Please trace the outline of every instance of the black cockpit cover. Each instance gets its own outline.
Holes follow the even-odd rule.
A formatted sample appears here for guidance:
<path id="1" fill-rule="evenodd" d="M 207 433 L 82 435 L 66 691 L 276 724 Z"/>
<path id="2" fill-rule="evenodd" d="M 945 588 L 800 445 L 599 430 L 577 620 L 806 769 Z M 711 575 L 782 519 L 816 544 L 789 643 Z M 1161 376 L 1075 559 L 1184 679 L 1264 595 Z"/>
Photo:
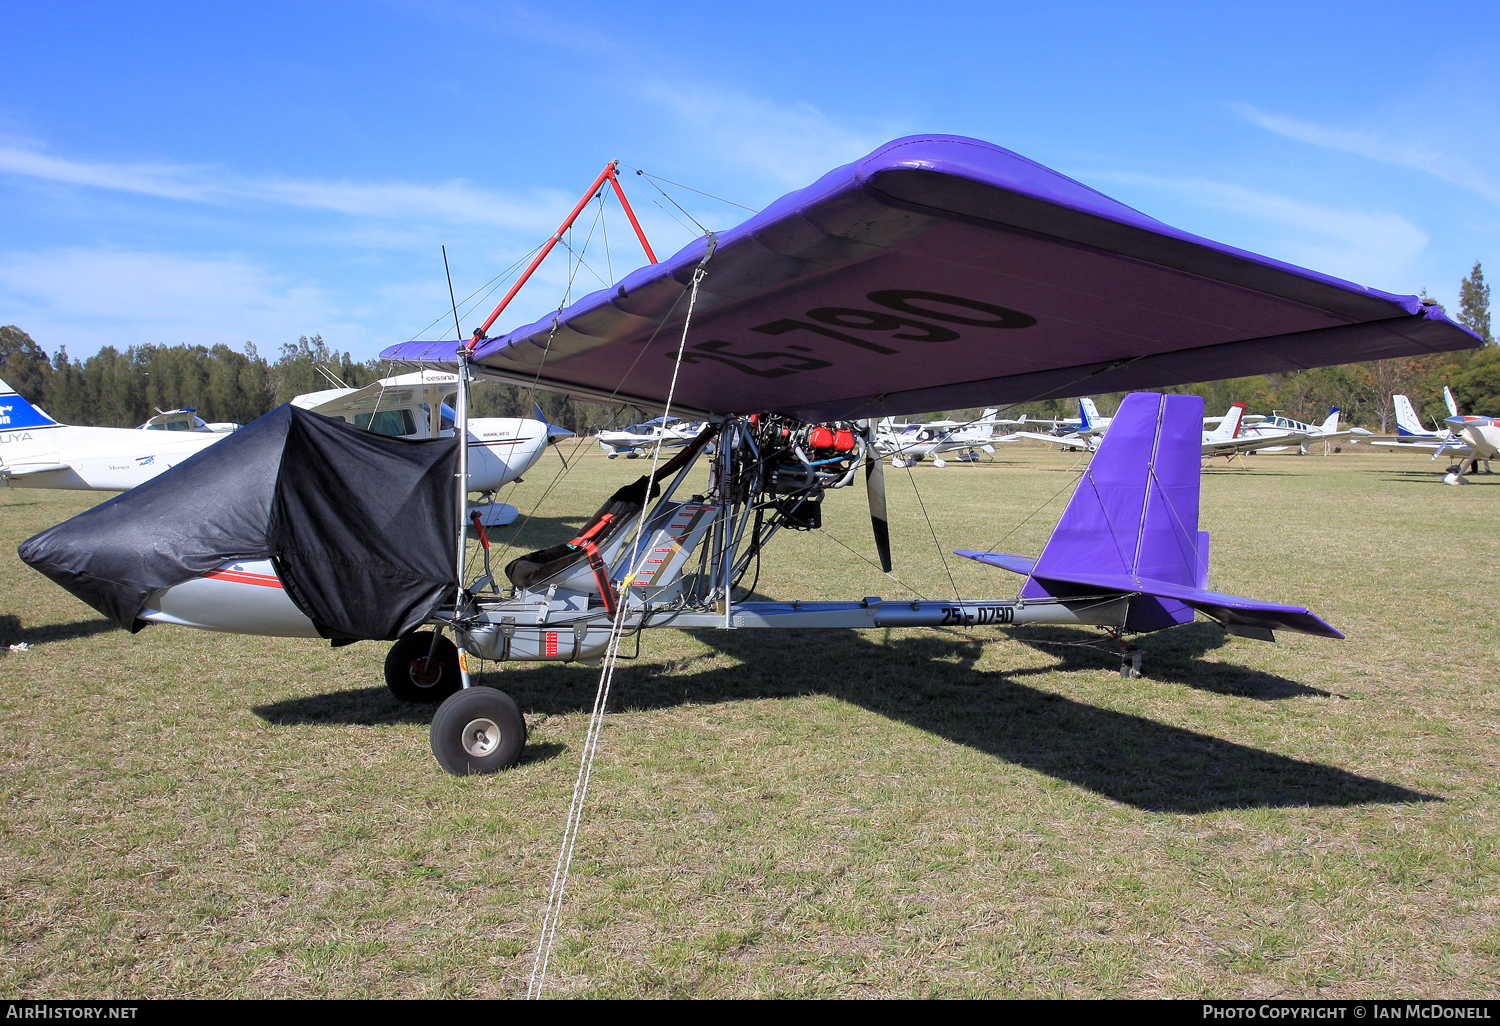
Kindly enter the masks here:
<path id="1" fill-rule="evenodd" d="M 152 592 L 191 580 L 231 560 L 272 559 L 288 595 L 324 636 L 337 641 L 394 639 L 420 625 L 451 592 L 457 527 L 457 440 L 410 441 L 381 435 L 286 404 L 147 482 L 26 540 L 18 549 L 21 559 L 129 631 L 145 626 L 139 617 Z"/>

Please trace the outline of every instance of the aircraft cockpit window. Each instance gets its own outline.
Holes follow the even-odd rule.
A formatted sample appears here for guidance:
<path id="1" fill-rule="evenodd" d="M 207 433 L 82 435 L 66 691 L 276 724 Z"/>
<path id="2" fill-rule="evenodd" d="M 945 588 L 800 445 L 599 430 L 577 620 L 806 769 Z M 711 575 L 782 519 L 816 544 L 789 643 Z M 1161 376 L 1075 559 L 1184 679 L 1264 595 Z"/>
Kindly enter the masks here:
<path id="1" fill-rule="evenodd" d="M 456 411 L 445 401 L 440 407 L 440 415 L 439 432 L 453 431 L 456 421 Z M 421 421 L 425 424 L 430 423 L 431 409 L 429 403 L 420 403 L 419 408 L 421 415 Z"/>
<path id="2" fill-rule="evenodd" d="M 400 409 L 369 413 L 359 413 L 355 415 L 355 425 L 363 429 L 368 429 L 378 433 L 393 436 L 406 436 L 416 434 L 416 425 L 410 409 Z"/>

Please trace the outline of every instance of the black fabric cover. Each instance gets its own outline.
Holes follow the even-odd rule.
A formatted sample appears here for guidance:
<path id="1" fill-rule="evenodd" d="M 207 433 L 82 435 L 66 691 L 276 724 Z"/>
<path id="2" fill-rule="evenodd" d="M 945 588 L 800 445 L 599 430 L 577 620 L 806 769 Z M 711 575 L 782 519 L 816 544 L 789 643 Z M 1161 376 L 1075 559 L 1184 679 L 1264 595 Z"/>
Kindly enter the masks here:
<path id="1" fill-rule="evenodd" d="M 21 559 L 126 629 L 140 630 L 139 614 L 152 592 L 194 579 L 230 560 L 272 558 L 288 595 L 324 636 L 337 641 L 396 638 L 422 624 L 454 587 L 452 564 L 457 550 L 457 439 L 410 441 L 381 435 L 285 404 L 157 477 L 25 541 L 18 550 Z"/>

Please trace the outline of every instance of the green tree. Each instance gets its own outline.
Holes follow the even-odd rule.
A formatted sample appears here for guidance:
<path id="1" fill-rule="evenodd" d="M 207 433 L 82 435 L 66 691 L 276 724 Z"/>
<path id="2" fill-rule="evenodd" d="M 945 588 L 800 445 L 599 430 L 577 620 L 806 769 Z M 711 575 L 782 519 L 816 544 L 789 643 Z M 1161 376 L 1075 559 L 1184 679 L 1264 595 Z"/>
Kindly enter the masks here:
<path id="1" fill-rule="evenodd" d="M 1470 273 L 1460 284 L 1460 297 L 1458 321 L 1478 334 L 1488 346 L 1494 342 L 1491 332 L 1490 301 L 1490 286 L 1485 282 L 1480 262 L 1476 260 Z"/>
<path id="2" fill-rule="evenodd" d="M 1464 370 L 1453 377 L 1450 383 L 1461 412 L 1493 416 L 1500 415 L 1500 347 L 1489 346 L 1475 355 Z"/>
<path id="3" fill-rule="evenodd" d="M 47 353 L 24 331 L 13 325 L 0 327 L 0 377 L 32 404 L 46 406 L 47 393 L 53 369 Z"/>

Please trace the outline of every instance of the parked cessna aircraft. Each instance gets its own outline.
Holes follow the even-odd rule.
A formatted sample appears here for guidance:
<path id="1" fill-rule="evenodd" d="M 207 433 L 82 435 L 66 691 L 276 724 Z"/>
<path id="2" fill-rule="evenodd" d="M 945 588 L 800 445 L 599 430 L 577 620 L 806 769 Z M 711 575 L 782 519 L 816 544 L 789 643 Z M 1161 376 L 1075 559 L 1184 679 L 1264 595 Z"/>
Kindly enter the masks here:
<path id="1" fill-rule="evenodd" d="M 611 460 L 623 454 L 628 460 L 650 455 L 657 446 L 667 449 L 680 448 L 684 446 L 701 431 L 704 423 L 674 419 L 667 423 L 665 418 L 657 418 L 639 424 L 631 425 L 619 430 L 598 431 L 596 438 Z"/>
<path id="2" fill-rule="evenodd" d="M 202 423 L 189 411 L 172 411 L 151 419 L 139 429 L 64 426 L 17 394 L 9 385 L 0 380 L 0 480 L 11 487 L 123 491 L 140 484 L 224 438 L 225 433 L 195 429 L 193 422 Z"/>
<path id="3" fill-rule="evenodd" d="M 458 390 L 457 374 L 421 371 L 383 379 L 361 388 L 335 388 L 297 396 L 291 404 L 385 435 L 413 439 L 450 437 L 454 431 L 455 412 L 444 400 Z M 494 491 L 516 479 L 537 462 L 547 445 L 574 433 L 546 421 L 539 407 L 534 406 L 535 419 L 507 418 L 468 418 L 470 490 L 493 500 Z M 519 512 L 511 505 L 487 501 L 476 506 L 486 527 L 511 523 Z"/>
<path id="4" fill-rule="evenodd" d="M 984 409 L 981 419 L 971 422 L 946 420 L 898 425 L 890 417 L 880 422 L 874 444 L 881 455 L 892 457 L 892 466 L 901 469 L 930 457 L 935 467 L 942 468 L 948 464 L 939 454 L 957 451 L 956 459 L 961 462 L 978 461 L 978 452 L 994 453 L 993 443 L 1014 440 L 1014 436 L 995 436 L 993 432 L 998 424 L 1019 424 L 1025 421 L 1000 421 L 996 419 L 997 408 Z"/>

